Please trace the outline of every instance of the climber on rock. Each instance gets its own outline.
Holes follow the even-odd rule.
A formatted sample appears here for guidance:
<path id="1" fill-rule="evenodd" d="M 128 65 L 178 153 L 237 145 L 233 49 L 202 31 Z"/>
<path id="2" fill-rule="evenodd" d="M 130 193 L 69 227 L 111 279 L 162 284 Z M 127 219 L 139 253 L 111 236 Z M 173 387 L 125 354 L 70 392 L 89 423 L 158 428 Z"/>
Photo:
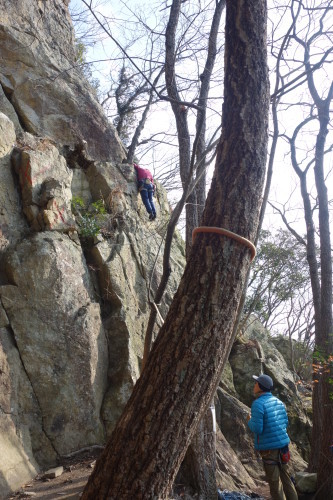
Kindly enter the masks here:
<path id="1" fill-rule="evenodd" d="M 149 220 L 154 220 L 156 217 L 156 211 L 155 206 L 153 200 L 153 196 L 155 192 L 155 186 L 153 181 L 153 177 L 151 173 L 148 169 L 144 169 L 140 167 L 134 162 L 134 167 L 137 173 L 138 187 L 143 203 L 149 215 Z"/>

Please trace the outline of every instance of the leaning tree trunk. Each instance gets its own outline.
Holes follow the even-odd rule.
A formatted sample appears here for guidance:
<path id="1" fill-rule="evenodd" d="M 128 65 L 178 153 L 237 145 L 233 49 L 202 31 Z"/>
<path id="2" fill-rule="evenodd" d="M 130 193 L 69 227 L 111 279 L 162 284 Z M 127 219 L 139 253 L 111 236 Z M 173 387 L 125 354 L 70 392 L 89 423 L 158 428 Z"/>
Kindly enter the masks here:
<path id="1" fill-rule="evenodd" d="M 237 310 L 250 260 L 250 252 L 246 246 L 232 239 L 213 234 L 198 234 L 177 292 L 142 373 L 102 455 L 98 460 L 81 499 L 143 499 L 166 498 L 187 448 L 216 388 L 232 344 Z M 222 137 L 218 148 L 217 163 L 203 218 L 204 225 L 224 227 L 250 240 L 256 235 L 266 161 L 268 111 L 269 101 L 266 56 L 266 0 L 228 0 L 226 17 L 225 82 Z"/>

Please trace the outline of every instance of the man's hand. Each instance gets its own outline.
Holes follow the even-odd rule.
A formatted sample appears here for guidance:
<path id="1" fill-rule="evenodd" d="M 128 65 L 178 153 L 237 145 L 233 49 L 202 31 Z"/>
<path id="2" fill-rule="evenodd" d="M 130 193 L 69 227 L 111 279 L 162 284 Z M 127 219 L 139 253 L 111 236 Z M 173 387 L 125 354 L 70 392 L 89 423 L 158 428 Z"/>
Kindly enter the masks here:
<path id="1" fill-rule="evenodd" d="M 251 414 L 249 413 L 246 418 L 247 418 L 247 423 L 251 418 Z"/>

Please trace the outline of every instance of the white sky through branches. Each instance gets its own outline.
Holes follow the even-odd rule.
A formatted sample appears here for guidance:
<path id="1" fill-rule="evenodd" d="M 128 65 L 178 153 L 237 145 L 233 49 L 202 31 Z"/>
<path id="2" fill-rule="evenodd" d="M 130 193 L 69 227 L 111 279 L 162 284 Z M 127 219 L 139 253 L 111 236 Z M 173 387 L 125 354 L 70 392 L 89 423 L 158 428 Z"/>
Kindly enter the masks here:
<path id="1" fill-rule="evenodd" d="M 300 233 L 305 234 L 302 205 L 298 187 L 299 181 L 291 167 L 289 147 L 286 136 L 291 136 L 295 127 L 308 115 L 312 103 L 306 82 L 299 86 L 304 71 L 302 46 L 291 36 L 280 68 L 281 78 L 279 87 L 296 88 L 281 96 L 278 109 L 278 116 L 280 137 L 274 164 L 273 180 L 269 199 L 281 210 L 286 212 L 289 222 L 294 225 Z M 94 11 L 107 29 L 140 68 L 146 67 L 147 50 L 152 50 L 152 56 L 162 61 L 163 57 L 162 48 L 164 41 L 163 35 L 171 2 L 162 2 L 127 0 L 89 0 L 88 4 L 94 6 Z M 124 60 L 120 49 L 96 23 L 81 0 L 71 0 L 70 5 L 78 38 L 82 37 L 88 49 L 87 62 L 92 62 L 91 68 L 94 77 L 99 79 L 102 101 L 113 84 L 113 89 Z M 174 169 L 177 163 L 177 141 L 175 137 L 175 124 L 169 103 L 159 102 L 152 109 L 140 140 L 147 140 L 152 136 L 152 140 L 137 150 L 137 156 L 142 165 L 148 167 L 163 181 L 163 172 Z M 324 98 L 333 79 L 332 63 L 333 53 L 326 54 L 332 43 L 333 5 L 323 20 L 322 34 L 316 37 L 311 45 L 310 56 L 311 66 L 324 59 L 324 64 L 313 74 L 319 95 Z M 276 58 L 283 39 L 292 21 L 290 7 L 291 1 L 269 0 L 268 46 L 271 75 L 271 95 L 274 91 Z M 212 81 L 207 117 L 208 136 L 219 126 L 221 119 L 223 84 L 223 53 L 224 19 L 219 30 L 221 50 L 217 57 L 215 75 Z M 319 16 L 323 13 L 319 6 L 326 6 L 333 2 L 305 0 L 304 7 L 317 7 L 312 13 L 306 8 L 301 11 L 296 30 L 297 37 L 309 41 L 320 28 Z M 318 121 L 311 121 L 298 136 L 297 158 L 302 169 L 313 157 Z M 195 59 L 184 48 L 184 59 L 179 61 L 176 68 L 177 76 L 182 82 L 200 75 L 200 56 Z M 330 199 L 332 198 L 333 186 L 331 171 L 333 166 L 333 156 L 331 151 L 325 158 L 325 171 Z M 265 227 L 282 226 L 280 216 L 273 215 L 273 209 L 268 205 Z M 151 31 L 151 39 L 162 39 L 151 48 L 143 22 Z M 316 195 L 313 176 L 310 172 L 308 186 L 315 200 Z M 187 89 L 181 96 L 187 99 L 195 98 L 190 82 Z M 115 116 L 115 106 L 111 99 L 107 111 L 111 121 Z M 79 23 L 75 13 L 86 10 L 86 19 L 91 21 L 87 24 L 84 19 Z M 201 30 L 205 35 L 210 20 L 208 12 Z M 332 125 L 326 143 L 328 149 L 333 142 Z M 177 196 L 177 188 L 170 193 L 171 205 Z M 194 127 L 194 114 L 189 110 L 189 121 Z M 288 87 L 288 83 L 296 79 L 296 84 Z M 202 2 L 206 7 L 215 2 Z M 294 8 L 299 2 L 294 2 Z"/>

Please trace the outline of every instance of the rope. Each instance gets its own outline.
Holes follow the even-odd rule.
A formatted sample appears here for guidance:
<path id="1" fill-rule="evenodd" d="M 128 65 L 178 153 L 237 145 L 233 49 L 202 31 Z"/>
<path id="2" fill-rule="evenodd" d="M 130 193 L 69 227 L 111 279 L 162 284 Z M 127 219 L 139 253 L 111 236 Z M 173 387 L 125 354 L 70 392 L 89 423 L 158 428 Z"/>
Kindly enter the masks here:
<path id="1" fill-rule="evenodd" d="M 251 263 L 256 255 L 256 248 L 252 242 L 245 238 L 224 228 L 212 227 L 206 226 L 202 226 L 194 229 L 192 233 L 192 243 L 194 242 L 196 234 L 200 232 L 205 233 L 213 233 L 226 236 L 237 241 L 238 242 L 248 247 L 251 251 Z"/>
<path id="2" fill-rule="evenodd" d="M 153 301 L 152 300 L 152 305 L 153 305 L 160 320 L 163 326 L 164 323 L 164 320 L 158 308 L 156 303 Z"/>

